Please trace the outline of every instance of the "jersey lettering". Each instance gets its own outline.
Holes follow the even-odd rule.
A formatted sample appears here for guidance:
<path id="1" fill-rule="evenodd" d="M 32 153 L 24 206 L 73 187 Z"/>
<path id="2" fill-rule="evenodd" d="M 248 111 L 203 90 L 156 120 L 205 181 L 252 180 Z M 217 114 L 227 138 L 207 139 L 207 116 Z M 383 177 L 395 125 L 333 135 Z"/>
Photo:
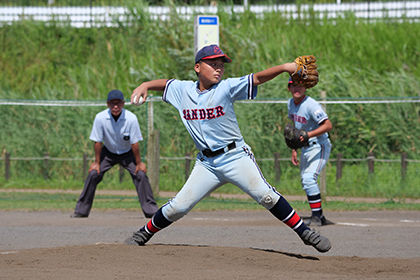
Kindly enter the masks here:
<path id="1" fill-rule="evenodd" d="M 189 110 L 183 110 L 184 119 L 189 120 L 191 119 L 190 112 Z"/>
<path id="2" fill-rule="evenodd" d="M 200 120 L 204 120 L 206 117 L 206 113 L 204 109 L 199 109 Z"/>
<path id="3" fill-rule="evenodd" d="M 215 108 L 208 108 L 207 111 L 207 118 L 210 119 L 214 119 L 215 117 L 214 113 L 213 115 L 214 109 Z"/>
<path id="4" fill-rule="evenodd" d="M 291 114 L 290 117 L 290 119 L 294 121 L 295 122 L 301 123 L 303 124 L 307 124 L 307 122 L 306 118 L 302 116 L 298 116 L 297 114 Z"/>
<path id="5" fill-rule="evenodd" d="M 186 120 L 198 120 L 213 119 L 218 118 L 226 114 L 224 112 L 222 106 L 216 106 L 218 107 L 203 109 L 184 109 L 183 112 L 183 118 Z"/>
<path id="6" fill-rule="evenodd" d="M 215 106 L 216 114 L 216 118 L 218 118 L 226 114 L 223 112 L 223 107 L 221 106 L 217 106 L 216 108 Z"/>
<path id="7" fill-rule="evenodd" d="M 314 113 L 316 121 L 318 121 L 322 118 L 326 116 L 325 115 L 324 112 L 320 109 L 314 112 Z"/>
<path id="8" fill-rule="evenodd" d="M 197 109 L 192 109 L 191 112 L 191 120 L 197 120 L 198 118 Z"/>

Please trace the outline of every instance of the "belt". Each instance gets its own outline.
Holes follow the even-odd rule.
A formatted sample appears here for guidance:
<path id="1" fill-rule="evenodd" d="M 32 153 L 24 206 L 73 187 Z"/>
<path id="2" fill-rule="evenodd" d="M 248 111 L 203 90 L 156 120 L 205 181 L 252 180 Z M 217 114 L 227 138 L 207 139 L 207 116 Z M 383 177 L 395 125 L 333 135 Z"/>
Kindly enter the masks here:
<path id="1" fill-rule="evenodd" d="M 133 153 L 132 150 L 129 150 L 128 152 L 121 154 L 116 154 L 111 152 L 104 146 L 103 145 L 103 150 L 104 150 L 108 153 L 114 156 L 115 157 L 119 158 L 123 158 L 130 154 L 131 153 Z"/>
<path id="2" fill-rule="evenodd" d="M 236 148 L 236 144 L 237 143 L 233 142 L 224 148 L 214 151 L 212 151 L 209 149 L 202 150 L 202 152 L 206 157 L 211 158 L 217 156 L 235 148 Z"/>

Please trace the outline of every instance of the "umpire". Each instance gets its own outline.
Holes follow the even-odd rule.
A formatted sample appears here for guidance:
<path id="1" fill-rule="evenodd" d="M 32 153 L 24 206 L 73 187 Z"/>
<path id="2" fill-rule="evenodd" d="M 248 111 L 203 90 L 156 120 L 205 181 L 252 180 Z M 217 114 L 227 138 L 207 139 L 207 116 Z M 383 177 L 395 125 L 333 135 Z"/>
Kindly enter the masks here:
<path id="1" fill-rule="evenodd" d="M 108 109 L 97 114 L 94 121 L 90 139 L 94 142 L 95 162 L 91 164 L 88 177 L 86 178 L 83 190 L 76 205 L 75 212 L 70 216 L 73 218 L 83 218 L 88 217 L 92 206 L 95 193 L 97 186 L 102 180 L 105 173 L 114 165 L 119 164 L 129 171 L 136 189 L 141 207 L 145 216 L 150 219 L 158 209 L 157 205 L 154 199 L 152 190 L 146 173 L 147 171 L 146 166 L 141 160 L 138 142 L 143 140 L 138 121 L 136 116 L 131 112 L 123 109 L 125 103 L 123 93 L 118 90 L 113 90 L 108 93 L 107 102 Z"/>

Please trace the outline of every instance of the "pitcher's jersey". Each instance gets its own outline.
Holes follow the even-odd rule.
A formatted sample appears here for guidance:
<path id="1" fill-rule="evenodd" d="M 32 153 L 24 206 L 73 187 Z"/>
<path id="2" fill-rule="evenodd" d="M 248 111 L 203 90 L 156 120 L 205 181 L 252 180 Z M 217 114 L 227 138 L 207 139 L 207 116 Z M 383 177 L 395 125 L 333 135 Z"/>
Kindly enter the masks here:
<path id="1" fill-rule="evenodd" d="M 208 90 L 200 91 L 198 87 L 198 82 L 188 81 L 173 80 L 168 80 L 162 97 L 162 100 L 172 105 L 177 109 L 186 128 L 190 134 L 195 144 L 196 148 L 200 150 L 209 149 L 214 151 L 225 147 L 234 141 L 243 141 L 236 117 L 233 104 L 236 100 L 253 99 L 257 96 L 257 86 L 253 86 L 253 73 L 239 78 L 229 78 L 221 81 Z"/>
<path id="2" fill-rule="evenodd" d="M 319 103 L 312 98 L 307 95 L 299 104 L 295 104 L 293 98 L 289 99 L 287 104 L 288 108 L 288 117 L 295 123 L 295 127 L 302 130 L 307 131 L 312 131 L 319 127 L 320 123 L 329 118 Z M 310 141 L 316 138 L 320 141 L 321 140 L 328 138 L 328 133 L 315 137 L 311 138 Z"/>

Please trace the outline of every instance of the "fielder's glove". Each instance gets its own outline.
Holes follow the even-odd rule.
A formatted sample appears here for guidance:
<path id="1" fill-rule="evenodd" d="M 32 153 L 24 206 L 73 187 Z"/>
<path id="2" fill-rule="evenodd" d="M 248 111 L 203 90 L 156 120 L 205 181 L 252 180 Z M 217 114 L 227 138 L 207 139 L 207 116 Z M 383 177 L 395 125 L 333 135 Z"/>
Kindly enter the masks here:
<path id="1" fill-rule="evenodd" d="M 291 124 L 289 123 L 285 125 L 284 133 L 285 141 L 288 147 L 295 150 L 307 146 L 309 146 L 309 141 L 308 143 L 309 138 L 307 132 L 298 129 Z M 304 140 L 302 142 L 300 139 L 301 135 L 302 136 Z"/>
<path id="2" fill-rule="evenodd" d="M 290 76 L 294 84 L 303 86 L 307 88 L 315 87 L 318 82 L 319 78 L 319 74 L 317 70 L 316 58 L 312 55 L 308 55 L 304 56 L 300 56 L 296 58 L 294 62 L 296 63 L 296 68 L 295 72 Z"/>

